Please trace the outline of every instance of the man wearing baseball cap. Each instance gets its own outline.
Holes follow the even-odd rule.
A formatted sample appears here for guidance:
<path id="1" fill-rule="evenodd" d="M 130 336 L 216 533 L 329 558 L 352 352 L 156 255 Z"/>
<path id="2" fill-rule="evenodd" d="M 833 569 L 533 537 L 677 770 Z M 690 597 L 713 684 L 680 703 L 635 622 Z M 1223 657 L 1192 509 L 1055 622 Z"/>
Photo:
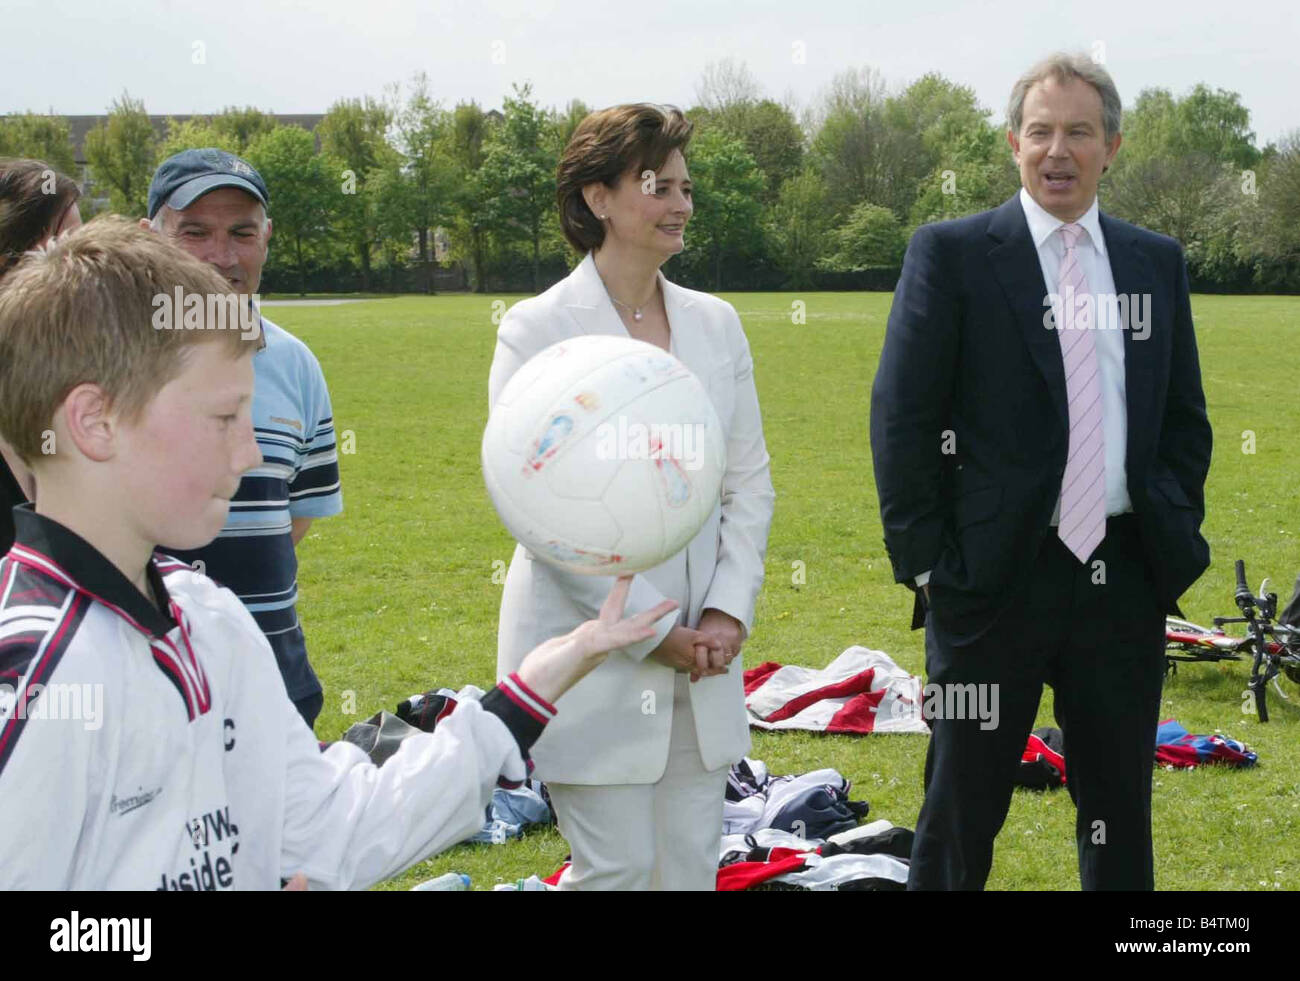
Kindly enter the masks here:
<path id="1" fill-rule="evenodd" d="M 140 222 L 220 272 L 236 293 L 244 295 L 260 325 L 263 348 L 254 356 L 253 424 L 264 462 L 243 476 L 222 534 L 201 550 L 167 550 L 237 593 L 270 641 L 289 695 L 310 727 L 324 702 L 320 683 L 308 660 L 304 634 L 296 613 L 297 585 L 296 548 L 314 519 L 339 514 L 342 504 L 334 428 L 328 390 L 319 362 L 306 345 L 262 316 L 256 300 L 273 226 L 268 215 L 270 195 L 261 175 L 247 162 L 218 148 L 186 149 L 164 161 L 155 171 L 148 194 L 148 217 Z"/>

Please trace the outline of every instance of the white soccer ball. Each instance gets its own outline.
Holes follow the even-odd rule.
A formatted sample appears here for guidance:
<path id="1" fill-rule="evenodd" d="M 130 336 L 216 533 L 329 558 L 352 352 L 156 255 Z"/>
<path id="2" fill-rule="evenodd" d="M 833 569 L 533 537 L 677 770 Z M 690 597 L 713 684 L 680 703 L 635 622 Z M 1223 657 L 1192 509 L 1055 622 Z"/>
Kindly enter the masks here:
<path id="1" fill-rule="evenodd" d="M 571 572 L 592 575 L 620 575 L 644 571 L 666 561 L 690 542 L 719 501 L 726 461 L 725 434 L 705 387 L 679 360 L 652 344 L 618 336 L 592 335 L 567 339 L 540 352 L 512 376 L 492 409 L 482 442 L 482 464 L 488 492 L 506 528 L 534 557 Z"/>

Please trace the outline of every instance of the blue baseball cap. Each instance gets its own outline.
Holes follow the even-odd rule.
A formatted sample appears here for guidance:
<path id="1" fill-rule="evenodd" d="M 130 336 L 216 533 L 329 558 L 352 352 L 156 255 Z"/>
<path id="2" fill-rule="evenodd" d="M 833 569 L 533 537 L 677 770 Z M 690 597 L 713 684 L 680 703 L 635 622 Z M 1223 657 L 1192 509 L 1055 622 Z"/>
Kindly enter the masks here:
<path id="1" fill-rule="evenodd" d="M 155 170 L 148 193 L 148 218 L 153 219 L 164 204 L 178 211 L 185 209 L 201 196 L 213 190 L 224 187 L 235 187 L 245 191 L 260 201 L 264 207 L 269 207 L 269 193 L 261 176 L 249 163 L 231 153 L 215 148 L 203 148 L 181 151 L 166 160 Z"/>

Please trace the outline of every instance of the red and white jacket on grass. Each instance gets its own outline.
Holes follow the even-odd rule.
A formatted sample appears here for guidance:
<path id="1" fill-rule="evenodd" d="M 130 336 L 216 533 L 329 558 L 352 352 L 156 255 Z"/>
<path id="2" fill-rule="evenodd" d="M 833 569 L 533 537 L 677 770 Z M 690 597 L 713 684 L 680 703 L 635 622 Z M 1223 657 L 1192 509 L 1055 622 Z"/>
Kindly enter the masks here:
<path id="1" fill-rule="evenodd" d="M 278 889 L 282 880 L 304 872 L 311 888 L 363 888 L 477 832 L 499 779 L 523 781 L 527 751 L 555 710 L 512 677 L 477 701 L 465 701 L 431 733 L 413 734 L 381 768 L 347 741 L 322 748 L 291 702 L 266 638 L 236 595 L 173 559 L 156 554 L 146 573 L 153 591 L 169 612 L 165 616 L 103 556 L 72 531 L 29 510 L 15 510 L 19 540 L 0 563 L 0 892 L 21 889 L 159 890 Z"/>
<path id="2" fill-rule="evenodd" d="M 882 652 L 854 646 L 845 650 L 823 670 L 766 662 L 744 672 L 745 700 L 751 726 L 772 730 L 790 729 L 861 734 L 876 732 L 930 732 L 923 718 L 920 679 L 906 672 Z"/>

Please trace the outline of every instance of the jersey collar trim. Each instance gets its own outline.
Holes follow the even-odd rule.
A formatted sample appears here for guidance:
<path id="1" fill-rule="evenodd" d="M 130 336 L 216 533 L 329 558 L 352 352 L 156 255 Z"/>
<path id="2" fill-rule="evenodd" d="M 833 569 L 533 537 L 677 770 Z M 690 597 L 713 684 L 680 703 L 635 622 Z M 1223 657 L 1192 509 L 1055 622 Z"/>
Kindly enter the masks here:
<path id="1" fill-rule="evenodd" d="M 15 543 L 8 556 L 27 567 L 67 586 L 87 594 L 127 620 L 135 629 L 152 638 L 164 638 L 177 624 L 163 614 L 96 548 L 62 524 L 34 511 L 31 503 L 14 508 Z M 173 605 L 154 558 L 145 572 L 159 600 L 172 609 Z"/>

